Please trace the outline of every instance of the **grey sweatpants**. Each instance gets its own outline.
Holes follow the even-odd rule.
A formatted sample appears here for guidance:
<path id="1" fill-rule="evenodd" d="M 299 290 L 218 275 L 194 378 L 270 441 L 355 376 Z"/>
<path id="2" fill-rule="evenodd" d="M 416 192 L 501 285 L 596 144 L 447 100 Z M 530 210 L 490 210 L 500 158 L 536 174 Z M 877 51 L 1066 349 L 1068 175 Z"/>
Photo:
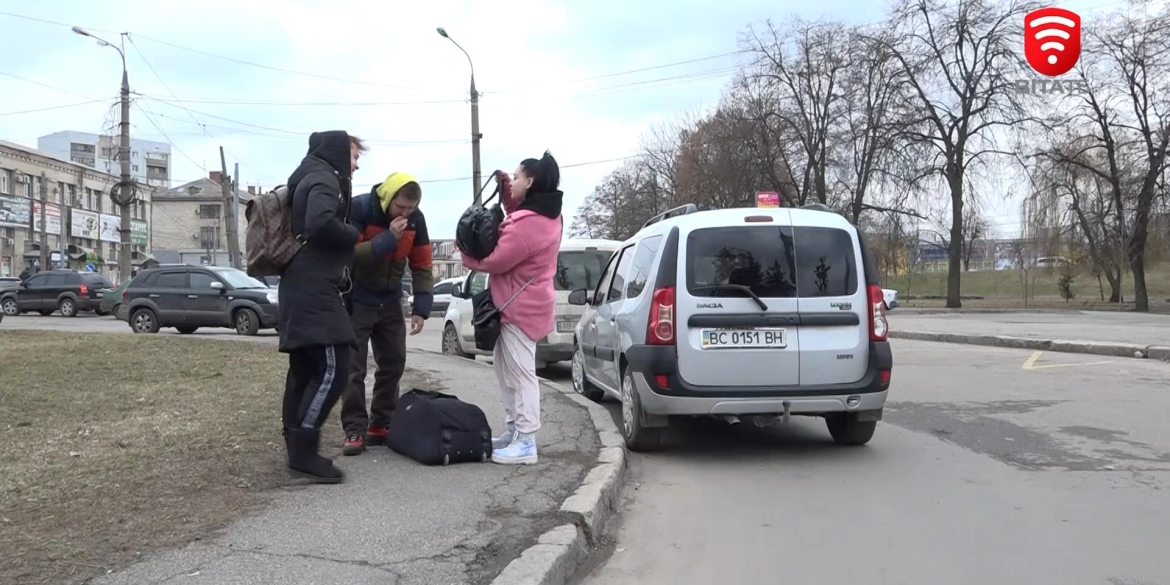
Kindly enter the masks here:
<path id="1" fill-rule="evenodd" d="M 515 425 L 516 431 L 527 434 L 534 433 L 540 428 L 540 409 L 539 382 L 535 369 L 536 341 L 532 340 L 520 329 L 512 323 L 504 323 L 494 349 L 494 368 L 499 382 L 502 404 L 506 414 L 506 423 Z"/>

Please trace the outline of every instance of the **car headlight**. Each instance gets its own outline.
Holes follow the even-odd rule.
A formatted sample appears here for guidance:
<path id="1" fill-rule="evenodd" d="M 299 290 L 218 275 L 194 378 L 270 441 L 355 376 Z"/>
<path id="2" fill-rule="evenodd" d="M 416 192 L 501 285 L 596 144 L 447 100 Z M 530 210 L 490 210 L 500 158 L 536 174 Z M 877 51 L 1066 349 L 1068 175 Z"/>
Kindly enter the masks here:
<path id="1" fill-rule="evenodd" d="M 269 303 L 274 304 L 278 304 L 278 291 L 270 291 L 266 293 L 266 297 Z"/>

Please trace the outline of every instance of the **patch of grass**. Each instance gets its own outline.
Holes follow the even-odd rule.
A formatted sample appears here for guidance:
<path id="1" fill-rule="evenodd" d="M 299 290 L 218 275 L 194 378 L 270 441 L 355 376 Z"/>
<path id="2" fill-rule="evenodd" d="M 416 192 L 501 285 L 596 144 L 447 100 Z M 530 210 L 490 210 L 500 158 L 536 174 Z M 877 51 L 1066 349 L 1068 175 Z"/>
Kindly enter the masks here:
<path id="1" fill-rule="evenodd" d="M 1022 306 L 1024 297 L 1024 272 L 1017 270 L 963 272 L 961 279 L 961 292 L 963 296 L 982 296 L 984 301 L 999 301 Z M 882 286 L 899 290 L 900 300 L 912 297 L 945 297 L 947 293 L 947 275 L 945 271 L 909 274 L 889 275 Z M 1027 273 L 1030 306 L 1033 300 L 1065 303 L 1061 295 L 1059 283 L 1062 273 L 1061 269 L 1033 269 Z M 1170 297 L 1170 263 L 1148 267 L 1146 277 L 1151 305 L 1165 303 Z M 1069 304 L 1101 304 L 1100 289 L 1097 279 L 1089 272 L 1075 272 L 1071 290 L 1076 300 Z M 1133 292 L 1133 276 L 1127 272 L 1122 275 L 1122 293 L 1126 301 L 1132 301 Z M 1108 281 L 1102 278 L 1106 302 L 1110 293 Z"/>
<path id="2" fill-rule="evenodd" d="M 280 414 L 287 358 L 269 345 L 157 336 L 86 334 L 6 330 L 0 333 L 0 542 L 0 583 L 77 583 L 127 564 L 153 551 L 181 546 L 209 535 L 272 496 L 271 489 L 288 484 Z M 335 408 L 322 442 L 337 449 L 342 439 Z"/>

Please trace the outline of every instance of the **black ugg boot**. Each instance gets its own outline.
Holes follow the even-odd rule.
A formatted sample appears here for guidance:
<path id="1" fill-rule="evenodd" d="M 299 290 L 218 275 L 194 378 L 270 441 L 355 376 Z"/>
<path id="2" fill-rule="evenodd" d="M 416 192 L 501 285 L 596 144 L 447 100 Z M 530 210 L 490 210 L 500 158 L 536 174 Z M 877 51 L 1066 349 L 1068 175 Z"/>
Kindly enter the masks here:
<path id="1" fill-rule="evenodd" d="M 318 454 L 320 435 L 320 430 L 290 429 L 287 437 L 288 445 L 288 467 L 293 474 L 308 478 L 320 483 L 342 483 L 344 479 L 344 474 L 341 470 L 334 466 L 332 461 Z"/>

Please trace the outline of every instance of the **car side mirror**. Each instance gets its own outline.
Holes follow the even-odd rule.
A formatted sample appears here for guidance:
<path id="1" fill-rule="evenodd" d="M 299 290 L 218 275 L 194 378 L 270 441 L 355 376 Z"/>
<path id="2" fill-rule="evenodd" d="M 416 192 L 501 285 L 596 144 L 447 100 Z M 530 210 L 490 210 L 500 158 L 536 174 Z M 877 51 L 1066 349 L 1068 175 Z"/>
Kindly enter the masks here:
<path id="1" fill-rule="evenodd" d="M 223 283 L 219 282 L 212 282 L 210 286 L 211 286 L 211 288 L 218 291 L 223 292 L 225 288 Z"/>
<path id="2" fill-rule="evenodd" d="M 582 288 L 571 292 L 569 296 L 568 301 L 571 305 L 582 306 L 590 304 L 592 300 L 590 292 L 586 289 Z"/>

